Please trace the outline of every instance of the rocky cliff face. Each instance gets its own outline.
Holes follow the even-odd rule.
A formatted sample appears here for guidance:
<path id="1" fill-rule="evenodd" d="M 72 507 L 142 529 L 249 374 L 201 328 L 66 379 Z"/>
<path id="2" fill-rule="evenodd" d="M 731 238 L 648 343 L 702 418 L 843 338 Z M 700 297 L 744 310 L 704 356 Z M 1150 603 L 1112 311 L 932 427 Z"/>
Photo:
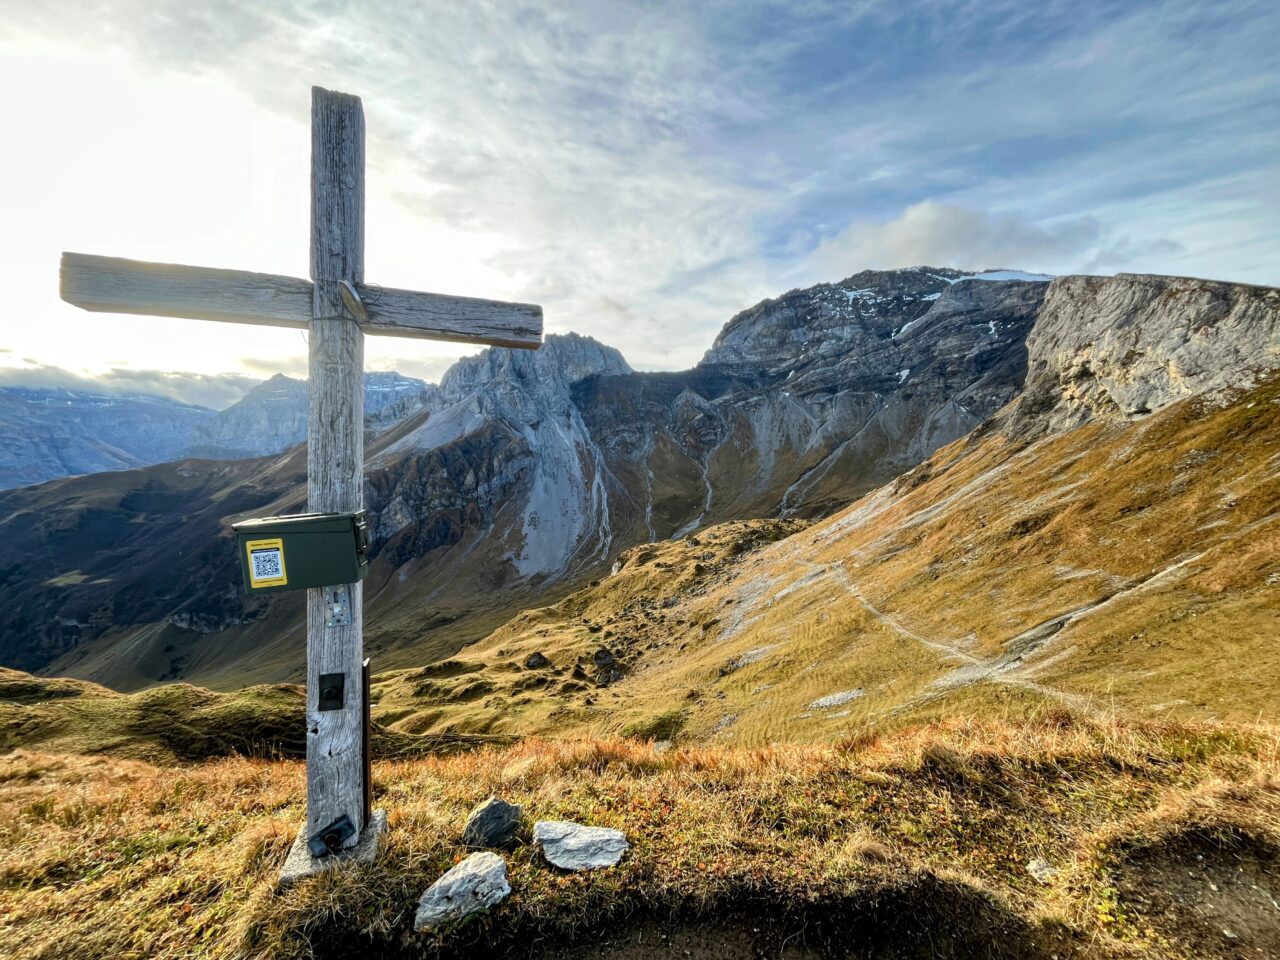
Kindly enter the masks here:
<path id="1" fill-rule="evenodd" d="M 1251 387 L 1256 374 L 1280 367 L 1280 289 L 1186 278 L 1123 274 L 1113 277 L 1066 276 L 1051 283 L 1041 313 L 1027 341 L 1030 358 L 1027 385 L 1011 421 L 1021 430 L 1061 431 L 1094 419 L 1131 419 L 1146 416 L 1190 395 L 1232 387 Z"/>
<path id="2" fill-rule="evenodd" d="M 556 575 L 585 550 L 607 551 L 610 530 L 609 505 L 601 457 L 573 400 L 572 385 L 589 376 L 619 376 L 631 371 L 619 352 L 590 338 L 572 335 L 550 336 L 538 352 L 493 349 L 458 362 L 446 374 L 423 422 L 400 436 L 370 462 L 369 504 L 377 513 L 376 535 L 401 555 L 420 554 L 461 537 L 465 523 L 480 522 L 490 529 L 489 555 L 510 565 L 522 577 Z"/>
<path id="3" fill-rule="evenodd" d="M 1025 369 L 1024 341 L 1046 287 L 1042 280 L 984 280 L 957 271 L 918 268 L 899 271 L 869 271 L 763 302 L 731 319 L 699 366 L 686 374 L 586 380 L 578 389 L 580 407 L 615 476 L 629 478 L 627 503 L 620 503 L 614 514 L 639 509 L 648 539 L 679 535 L 711 521 L 741 516 L 816 515 L 841 506 L 972 429 L 1018 393 Z"/>
<path id="4" fill-rule="evenodd" d="M 633 373 L 619 353 L 582 336 L 551 336 L 537 353 L 494 349 L 460 362 L 447 373 L 421 422 L 400 432 L 371 462 L 367 502 L 376 515 L 375 532 L 388 553 L 405 563 L 460 543 L 482 528 L 490 579 L 558 578 L 600 562 L 632 543 L 680 535 L 726 517 L 822 513 L 847 502 L 973 428 L 1017 393 L 1025 370 L 1024 340 L 1046 286 L 1041 280 L 984 280 L 957 271 L 922 269 L 867 273 L 767 301 L 732 319 L 698 368 L 678 374 Z"/>
<path id="5" fill-rule="evenodd" d="M 308 418 L 307 382 L 277 374 L 253 388 L 239 401 L 211 418 L 196 431 L 187 450 L 189 456 L 211 459 L 244 459 L 278 452 L 306 438 Z"/>

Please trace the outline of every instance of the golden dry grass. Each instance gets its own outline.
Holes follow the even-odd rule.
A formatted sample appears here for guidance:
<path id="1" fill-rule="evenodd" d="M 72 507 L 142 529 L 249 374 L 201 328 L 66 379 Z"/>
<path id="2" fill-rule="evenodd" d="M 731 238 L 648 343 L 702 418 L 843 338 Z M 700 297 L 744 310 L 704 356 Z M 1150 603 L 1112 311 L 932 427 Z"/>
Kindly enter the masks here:
<path id="1" fill-rule="evenodd" d="M 556 944 L 632 915 L 728 916 L 736 910 L 792 919 L 847 947 L 919 938 L 998 956 L 1035 956 L 1059 949 L 1085 956 L 1179 957 L 1182 947 L 1116 897 L 1113 873 L 1123 861 L 1122 847 L 1193 827 L 1280 845 L 1280 737 L 1270 728 L 1084 721 L 1060 713 L 1031 723 L 950 721 L 842 744 L 739 750 L 655 748 L 629 741 L 528 742 L 449 757 L 376 764 L 377 803 L 391 812 L 386 848 L 371 867 L 347 868 L 278 892 L 275 878 L 302 816 L 303 770 L 296 762 L 229 759 L 175 768 L 125 760 L 16 752 L 0 759 L 0 954 L 9 957 L 287 957 L 356 955 L 493 955 L 545 939 Z M 497 909 L 434 935 L 413 934 L 412 913 L 421 890 L 466 853 L 457 840 L 467 809 L 493 792 L 523 804 L 528 818 L 564 818 L 625 829 L 633 847 L 617 869 L 571 876 L 547 868 L 531 845 L 509 855 L 513 896 Z M 1031 879 L 1026 864 L 1039 856 L 1061 871 L 1047 886 Z M 994 931 L 1018 935 L 1001 946 Z"/>
<path id="2" fill-rule="evenodd" d="M 387 723 L 411 733 L 451 732 L 605 736 L 631 735 L 754 746 L 783 741 L 820 742 L 946 715 L 1031 715 L 1050 707 L 1243 722 L 1275 718 L 1280 673 L 1280 424 L 1280 379 L 1223 397 L 1191 399 L 1134 424 L 1095 424 L 1032 443 L 1016 443 L 994 430 L 944 448 L 923 466 L 829 519 L 802 529 L 775 521 L 748 521 L 712 527 L 684 540 L 635 548 L 624 555 L 618 572 L 552 606 L 526 612 L 444 664 L 378 678 L 379 713 Z M 626 676 L 603 687 L 592 655 L 604 647 L 620 659 Z M 528 669 L 525 659 L 536 651 L 550 658 L 550 668 Z M 814 707 L 841 693 L 847 702 Z"/>

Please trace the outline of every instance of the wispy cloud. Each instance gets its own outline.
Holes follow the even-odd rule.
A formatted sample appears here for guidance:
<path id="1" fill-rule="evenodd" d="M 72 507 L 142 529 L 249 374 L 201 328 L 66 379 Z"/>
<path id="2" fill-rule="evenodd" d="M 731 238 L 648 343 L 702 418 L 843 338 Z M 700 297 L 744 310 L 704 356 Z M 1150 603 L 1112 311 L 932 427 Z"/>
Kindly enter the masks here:
<path id="1" fill-rule="evenodd" d="M 911 206 L 898 218 L 879 224 L 857 222 L 832 237 L 821 242 L 813 257 L 816 270 L 831 275 L 852 264 L 881 269 L 910 265 L 939 264 L 986 268 L 1016 265 L 1035 269 L 1046 263 L 1056 263 L 1098 244 L 1103 230 L 1096 218 L 1085 217 L 1044 225 L 1013 214 L 994 215 L 975 210 L 927 201 Z"/>
<path id="2" fill-rule="evenodd" d="M 262 380 L 252 377 L 230 374 L 216 376 L 169 371 L 114 369 L 92 376 L 52 366 L 29 362 L 21 366 L 0 366 L 0 387 L 48 388 L 112 394 L 149 394 L 217 409 L 224 409 L 242 398 L 246 392 Z"/>
<path id="3" fill-rule="evenodd" d="M 677 4 L 445 2 L 404 4 L 383 0 L 335 5 L 290 0 L 270 6 L 244 0 L 208 7 L 172 0 L 52 0 L 15 9 L 0 30 L 88 46 L 116 45 L 158 76 L 198 73 L 231 85 L 282 117 L 305 120 L 309 82 L 361 92 L 370 119 L 370 184 L 382 184 L 406 216 L 395 234 L 370 233 L 371 250 L 406 273 L 390 282 L 444 281 L 478 259 L 484 288 L 458 291 L 541 301 L 552 331 L 577 329 L 620 347 L 638 369 L 693 363 L 732 312 L 791 285 L 841 277 L 864 267 L 915 264 L 1022 267 L 1049 271 L 1146 269 L 1278 283 L 1280 166 L 1275 147 L 1280 131 L 1280 11 L 1262 0 L 1111 2 L 983 0 Z M 453 241 L 416 255 L 414 237 L 437 229 Z"/>

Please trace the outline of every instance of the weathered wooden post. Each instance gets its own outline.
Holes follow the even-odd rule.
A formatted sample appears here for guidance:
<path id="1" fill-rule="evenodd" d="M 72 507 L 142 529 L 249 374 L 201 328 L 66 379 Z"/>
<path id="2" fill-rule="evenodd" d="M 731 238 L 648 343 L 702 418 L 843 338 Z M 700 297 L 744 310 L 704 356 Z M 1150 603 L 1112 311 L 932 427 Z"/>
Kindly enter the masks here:
<path id="1" fill-rule="evenodd" d="M 311 281 L 239 271 L 140 262 L 64 252 L 61 265 L 62 299 L 89 310 L 296 327 L 309 330 L 308 510 L 318 514 L 358 514 L 363 506 L 363 342 L 364 333 L 417 337 L 533 349 L 541 344 L 542 314 L 538 306 L 371 287 L 364 284 L 364 118 L 360 98 L 312 88 Z M 363 658 L 361 581 L 344 584 L 316 583 L 307 585 L 307 819 L 280 879 L 290 881 L 328 867 L 346 853 L 364 859 L 374 856 L 383 819 L 369 816 L 368 748 L 365 718 L 368 670 Z M 284 548 L 280 547 L 280 567 L 263 589 L 296 589 L 300 580 L 286 576 Z"/>
<path id="2" fill-rule="evenodd" d="M 327 93 L 312 96 L 311 239 L 312 314 L 309 337 L 308 509 L 314 513 L 357 512 L 363 508 L 363 332 L 345 307 L 340 285 L 363 283 L 364 211 L 364 118 L 359 98 Z M 365 825 L 365 792 L 363 700 L 362 582 L 346 585 L 348 615 L 333 617 L 326 603 L 326 587 L 307 590 L 307 837 L 315 837 L 346 815 L 358 831 L 339 844 L 353 847 Z M 341 709 L 320 711 L 321 677 L 340 681 L 345 689 Z"/>

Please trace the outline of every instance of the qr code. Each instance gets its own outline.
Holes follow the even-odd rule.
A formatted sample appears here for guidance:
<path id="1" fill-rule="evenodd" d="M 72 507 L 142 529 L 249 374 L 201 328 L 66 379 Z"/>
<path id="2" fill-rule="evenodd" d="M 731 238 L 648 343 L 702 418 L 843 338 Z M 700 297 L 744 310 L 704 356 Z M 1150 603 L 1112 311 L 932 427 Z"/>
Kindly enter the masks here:
<path id="1" fill-rule="evenodd" d="M 270 549 L 255 550 L 251 552 L 253 571 L 252 580 L 262 580 L 279 579 L 283 576 L 282 553 L 279 548 L 268 548 Z"/>

